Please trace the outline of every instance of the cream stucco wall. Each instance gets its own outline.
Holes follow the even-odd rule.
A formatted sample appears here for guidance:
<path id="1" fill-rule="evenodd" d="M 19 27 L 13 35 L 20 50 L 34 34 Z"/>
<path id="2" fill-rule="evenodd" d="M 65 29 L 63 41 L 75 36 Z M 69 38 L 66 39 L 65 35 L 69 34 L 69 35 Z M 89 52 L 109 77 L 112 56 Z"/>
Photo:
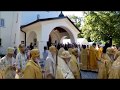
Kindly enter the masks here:
<path id="1" fill-rule="evenodd" d="M 39 23 L 30 26 L 32 26 L 26 27 L 22 29 L 24 32 L 26 32 L 26 46 L 29 46 L 33 39 L 32 37 L 29 36 L 34 32 L 37 35 L 33 37 L 37 37 L 38 47 L 39 48 L 39 41 L 41 40 L 42 30 L 41 30 L 41 24 Z M 29 42 L 31 40 L 31 42 Z M 30 37 L 30 38 L 29 37 Z"/>
<path id="2" fill-rule="evenodd" d="M 71 42 L 77 42 L 77 34 L 79 33 L 78 30 L 77 31 L 75 27 L 74 29 L 74 25 L 73 27 L 71 23 L 68 23 L 67 19 L 60 19 L 56 20 L 46 21 L 42 22 L 42 30 L 41 28 L 42 32 L 41 41 L 40 46 L 41 44 L 40 48 L 42 49 L 40 49 L 43 53 L 43 47 L 47 45 L 46 41 L 47 42 L 49 38 L 49 35 L 54 28 L 56 27 L 60 27 L 66 30 L 69 34 L 71 38 Z"/>

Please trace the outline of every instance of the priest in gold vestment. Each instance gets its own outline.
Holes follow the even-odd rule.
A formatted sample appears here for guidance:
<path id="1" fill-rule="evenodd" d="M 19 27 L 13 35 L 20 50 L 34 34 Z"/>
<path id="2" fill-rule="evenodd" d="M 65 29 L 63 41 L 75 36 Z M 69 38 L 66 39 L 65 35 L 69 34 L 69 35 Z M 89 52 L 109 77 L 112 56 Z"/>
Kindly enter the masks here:
<path id="1" fill-rule="evenodd" d="M 7 55 L 6 55 L 2 58 L 0 60 L 0 78 L 3 79 L 15 79 L 16 71 L 16 61 L 14 57 L 13 58 L 14 52 L 14 48 L 10 47 L 8 47 L 7 51 Z"/>
<path id="2" fill-rule="evenodd" d="M 114 61 L 110 69 L 109 75 L 109 79 L 120 79 L 120 52 L 118 50 L 116 60 Z"/>
<path id="3" fill-rule="evenodd" d="M 90 46 L 89 53 L 89 69 L 92 71 L 98 71 L 98 64 L 97 59 L 98 61 L 97 57 L 97 53 L 96 48 L 95 50 L 96 44 L 94 42 L 92 46 Z"/>
<path id="4" fill-rule="evenodd" d="M 87 70 L 88 68 L 88 52 L 86 48 L 86 45 L 83 45 L 81 52 L 81 57 L 80 55 L 81 59 L 81 69 L 83 70 Z"/>
<path id="5" fill-rule="evenodd" d="M 103 52 L 101 58 L 99 66 L 98 77 L 98 79 L 108 79 L 109 74 L 112 63 L 112 61 L 108 54 L 109 53 L 110 54 L 112 49 L 107 48 L 103 48 Z"/>
<path id="6" fill-rule="evenodd" d="M 41 67 L 39 63 L 40 57 L 39 50 L 37 49 L 32 49 L 31 52 L 31 59 L 29 60 L 28 61 L 24 71 L 23 72 L 23 79 L 42 79 L 43 78 L 42 71 Z"/>

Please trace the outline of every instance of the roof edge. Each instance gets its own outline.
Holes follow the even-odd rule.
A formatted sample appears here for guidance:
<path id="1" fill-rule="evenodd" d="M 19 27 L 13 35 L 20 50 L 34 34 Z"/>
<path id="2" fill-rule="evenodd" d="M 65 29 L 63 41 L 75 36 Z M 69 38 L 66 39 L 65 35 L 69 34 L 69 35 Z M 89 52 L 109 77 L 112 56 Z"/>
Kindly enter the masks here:
<path id="1" fill-rule="evenodd" d="M 28 26 L 38 22 L 43 21 L 51 20 L 60 19 L 67 18 L 73 25 L 79 32 L 81 32 L 79 28 L 71 21 L 69 17 L 65 16 L 63 17 L 57 17 L 51 18 L 39 19 L 25 25 L 20 26 L 20 30 L 21 29 Z"/>
<path id="2" fill-rule="evenodd" d="M 59 19 L 68 18 L 65 16 L 63 17 L 57 17 L 51 18 L 39 19 L 32 22 L 25 25 L 21 25 L 20 27 L 21 29 L 28 26 L 38 22 L 43 21 L 52 20 Z"/>

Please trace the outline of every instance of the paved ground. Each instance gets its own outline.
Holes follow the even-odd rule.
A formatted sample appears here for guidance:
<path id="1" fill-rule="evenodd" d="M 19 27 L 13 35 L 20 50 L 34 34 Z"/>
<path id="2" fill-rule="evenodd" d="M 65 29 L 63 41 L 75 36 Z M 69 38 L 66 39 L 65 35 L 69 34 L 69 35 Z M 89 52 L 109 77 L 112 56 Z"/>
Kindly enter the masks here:
<path id="1" fill-rule="evenodd" d="M 82 79 L 97 79 L 97 73 L 95 72 L 81 71 L 81 75 Z"/>

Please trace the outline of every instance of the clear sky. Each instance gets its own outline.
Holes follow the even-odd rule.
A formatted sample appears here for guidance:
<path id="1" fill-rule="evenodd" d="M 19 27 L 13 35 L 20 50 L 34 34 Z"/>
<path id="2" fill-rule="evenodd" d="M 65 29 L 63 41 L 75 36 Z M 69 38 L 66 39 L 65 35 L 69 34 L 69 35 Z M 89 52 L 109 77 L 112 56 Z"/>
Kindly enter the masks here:
<path id="1" fill-rule="evenodd" d="M 41 15 L 40 16 L 40 18 L 44 18 L 57 17 L 58 16 L 60 12 L 58 11 L 50 11 L 52 12 L 48 11 L 23 11 L 22 14 L 21 18 L 22 18 L 21 24 L 23 25 L 31 22 L 36 20 L 37 18 L 37 14 Z"/>
<path id="2" fill-rule="evenodd" d="M 41 15 L 40 16 L 40 18 L 45 18 L 58 17 L 60 13 L 60 11 L 23 11 L 22 14 L 22 18 L 21 16 L 22 19 L 21 24 L 23 25 L 31 22 L 36 20 L 37 18 L 37 14 Z M 63 11 L 63 13 L 65 16 L 74 15 L 80 17 L 84 16 L 83 15 L 82 11 Z"/>
<path id="3" fill-rule="evenodd" d="M 63 14 L 69 16 L 70 15 L 74 15 L 79 17 L 83 17 L 83 11 L 63 11 Z"/>

